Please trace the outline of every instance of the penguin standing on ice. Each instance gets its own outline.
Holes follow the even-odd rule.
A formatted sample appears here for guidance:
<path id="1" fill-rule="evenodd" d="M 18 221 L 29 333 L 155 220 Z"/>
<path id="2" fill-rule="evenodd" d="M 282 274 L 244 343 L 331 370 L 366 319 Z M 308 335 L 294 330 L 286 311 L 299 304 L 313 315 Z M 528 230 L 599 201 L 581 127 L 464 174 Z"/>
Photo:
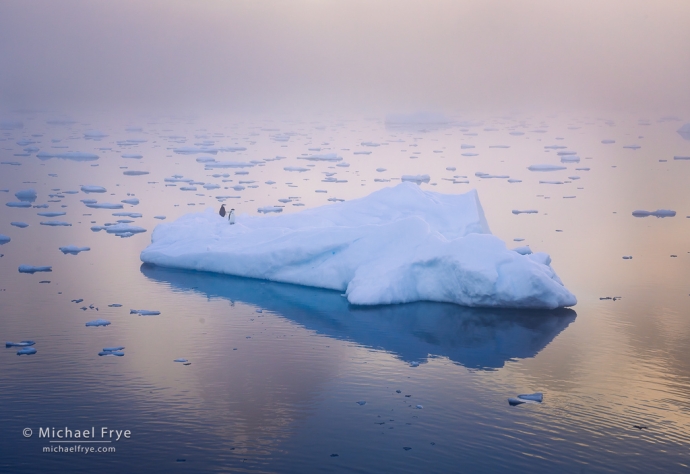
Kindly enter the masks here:
<path id="1" fill-rule="evenodd" d="M 228 215 L 228 221 L 230 225 L 236 224 L 235 223 L 235 214 L 234 209 L 231 209 Z"/>
<path id="2" fill-rule="evenodd" d="M 225 217 L 226 213 L 226 211 L 224 207 L 224 204 L 222 204 L 220 210 L 219 209 L 219 214 L 221 217 Z"/>

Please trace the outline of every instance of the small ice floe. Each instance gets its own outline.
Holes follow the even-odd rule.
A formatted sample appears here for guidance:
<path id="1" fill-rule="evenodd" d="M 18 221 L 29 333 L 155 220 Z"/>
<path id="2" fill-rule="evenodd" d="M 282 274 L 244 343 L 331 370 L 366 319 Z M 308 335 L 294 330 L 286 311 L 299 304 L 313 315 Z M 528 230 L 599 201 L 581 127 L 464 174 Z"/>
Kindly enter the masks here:
<path id="1" fill-rule="evenodd" d="M 117 303 L 113 304 L 109 304 L 108 307 L 122 307 L 122 304 L 118 304 Z"/>
<path id="2" fill-rule="evenodd" d="M 537 214 L 538 212 L 538 210 L 534 210 L 530 209 L 531 210 L 512 210 L 512 213 L 516 215 L 521 214 Z"/>
<path id="3" fill-rule="evenodd" d="M 32 206 L 30 202 L 22 201 L 18 201 L 20 202 L 10 202 L 6 203 L 6 206 L 10 207 L 23 208 L 29 208 Z"/>
<path id="4" fill-rule="evenodd" d="M 0 245 L 3 245 L 11 241 L 11 238 L 8 236 L 1 234 L 0 235 Z"/>
<path id="5" fill-rule="evenodd" d="M 142 233 L 146 232 L 146 229 L 137 226 L 133 226 L 129 224 L 120 223 L 112 225 L 106 226 L 104 228 L 107 233 L 114 234 L 131 234 Z"/>
<path id="6" fill-rule="evenodd" d="M 56 217 L 66 215 L 66 212 L 60 211 L 55 211 L 53 212 L 41 212 L 37 213 L 38 216 L 45 217 Z"/>
<path id="7" fill-rule="evenodd" d="M 132 170 L 128 170 L 123 172 L 123 175 L 128 176 L 135 176 L 148 175 L 149 173 L 148 171 Z"/>
<path id="8" fill-rule="evenodd" d="M 166 216 L 158 215 L 160 216 L 154 216 L 155 219 L 164 220 L 166 219 Z"/>
<path id="9" fill-rule="evenodd" d="M 203 186 L 206 190 L 220 189 L 220 185 L 211 183 L 208 183 Z"/>
<path id="10" fill-rule="evenodd" d="M 628 145 L 622 147 L 624 148 L 636 150 L 641 148 L 641 146 L 634 144 L 636 145 Z"/>
<path id="11" fill-rule="evenodd" d="M 117 212 L 112 214 L 113 216 L 120 217 L 124 217 L 139 218 L 143 217 L 141 213 L 129 212 Z"/>
<path id="12" fill-rule="evenodd" d="M 63 252 L 63 254 L 69 254 L 76 255 L 82 252 L 86 251 L 90 251 L 90 247 L 79 247 L 72 245 L 68 245 L 70 246 L 59 247 L 59 250 Z"/>
<path id="13" fill-rule="evenodd" d="M 476 172 L 475 175 L 476 176 L 482 179 L 495 179 L 493 178 L 500 179 L 506 179 L 511 178 L 507 175 L 493 175 L 488 173 L 480 172 Z"/>
<path id="14" fill-rule="evenodd" d="M 270 185 L 276 184 L 276 182 L 274 181 L 268 180 L 270 181 L 266 181 L 265 184 Z"/>
<path id="15" fill-rule="evenodd" d="M 377 168 L 376 171 L 379 172 L 384 172 L 388 170 L 385 168 Z"/>
<path id="16" fill-rule="evenodd" d="M 37 352 L 37 350 L 35 348 L 31 347 L 26 347 L 17 351 L 16 355 L 29 355 L 36 354 Z"/>
<path id="17" fill-rule="evenodd" d="M 68 160 L 81 162 L 84 161 L 95 161 L 99 159 L 99 157 L 97 154 L 81 152 L 74 151 L 70 152 L 56 153 L 51 153 L 44 151 L 40 151 L 36 156 L 41 160 L 47 160 L 53 158 L 63 159 Z"/>
<path id="18" fill-rule="evenodd" d="M 329 198 L 326 200 L 333 202 L 344 202 L 344 199 L 337 198 L 333 197 Z"/>
<path id="19" fill-rule="evenodd" d="M 634 258 L 631 256 L 624 256 L 621 258 L 628 260 Z"/>
<path id="20" fill-rule="evenodd" d="M 404 175 L 401 177 L 401 181 L 406 181 L 413 182 L 419 185 L 422 183 L 428 183 L 430 180 L 430 176 L 426 174 L 424 175 Z"/>
<path id="21" fill-rule="evenodd" d="M 272 212 L 279 213 L 283 211 L 283 208 L 274 206 L 267 206 L 259 208 L 258 208 L 257 212 L 262 213 L 268 213 Z"/>
<path id="22" fill-rule="evenodd" d="M 474 145 L 466 144 L 461 144 L 461 149 L 471 149 L 476 147 Z"/>
<path id="23" fill-rule="evenodd" d="M 179 188 L 182 191 L 197 191 L 197 187 L 195 186 L 183 186 Z"/>
<path id="24" fill-rule="evenodd" d="M 615 140 L 609 139 L 605 139 L 600 142 L 603 144 L 614 144 L 615 142 Z"/>
<path id="25" fill-rule="evenodd" d="M 152 316 L 161 315 L 160 311 L 152 310 L 144 310 L 146 309 L 141 310 L 131 309 L 129 314 L 138 314 L 142 316 Z"/>
<path id="26" fill-rule="evenodd" d="M 15 193 L 16 198 L 20 200 L 21 201 L 25 201 L 32 202 L 36 200 L 37 196 L 37 192 L 33 189 L 24 189 L 26 190 L 21 190 Z"/>
<path id="27" fill-rule="evenodd" d="M 531 394 L 523 394 L 519 395 L 515 398 L 509 398 L 508 400 L 510 405 L 514 406 L 526 403 L 539 403 L 543 402 L 543 393 L 535 393 Z"/>
<path id="28" fill-rule="evenodd" d="M 214 157 L 210 157 L 210 156 L 207 157 L 203 156 L 205 157 L 200 157 L 196 158 L 196 161 L 199 163 L 203 163 L 216 162 L 216 160 Z"/>
<path id="29" fill-rule="evenodd" d="M 577 197 L 574 195 L 570 195 L 568 196 L 563 196 L 564 199 L 573 199 Z"/>
<path id="30" fill-rule="evenodd" d="M 548 164 L 537 164 L 527 167 L 527 169 L 531 171 L 537 171 L 544 172 L 562 170 L 568 169 L 566 167 L 558 165 Z"/>
<path id="31" fill-rule="evenodd" d="M 368 155 L 372 153 L 371 151 L 354 151 L 353 154 L 356 155 Z"/>
<path id="32" fill-rule="evenodd" d="M 98 356 L 116 356 L 121 357 L 125 355 L 122 351 L 126 348 L 123 346 L 115 346 L 113 347 L 109 347 L 103 348 L 101 352 L 99 352 Z"/>
<path id="33" fill-rule="evenodd" d="M 364 146 L 372 147 L 376 147 L 380 146 L 380 144 L 375 142 L 368 141 L 366 142 L 362 142 L 361 145 Z"/>
<path id="34" fill-rule="evenodd" d="M 361 406 L 367 405 L 365 404 L 368 402 L 361 400 L 363 401 L 357 401 L 356 403 Z"/>
<path id="35" fill-rule="evenodd" d="M 507 149 L 511 147 L 508 145 L 492 145 L 488 147 L 490 148 Z"/>
<path id="36" fill-rule="evenodd" d="M 28 273 L 32 274 L 36 272 L 52 272 L 52 266 L 36 266 L 23 264 L 18 267 L 18 271 L 21 273 Z"/>
<path id="37" fill-rule="evenodd" d="M 85 326 L 90 327 L 94 327 L 105 326 L 103 327 L 110 325 L 111 323 L 110 321 L 103 319 L 97 319 L 85 323 Z"/>
<path id="38" fill-rule="evenodd" d="M 123 209 L 124 206 L 120 203 L 111 203 L 103 202 L 105 203 L 91 202 L 85 202 L 85 205 L 90 208 L 99 209 Z"/>
<path id="39" fill-rule="evenodd" d="M 521 183 L 522 181 L 523 180 L 517 179 L 512 179 L 512 178 L 507 180 L 508 183 Z"/>
<path id="40" fill-rule="evenodd" d="M 326 193 L 329 191 L 325 190 L 315 190 L 316 193 Z"/>
<path id="41" fill-rule="evenodd" d="M 108 136 L 108 134 L 98 130 L 89 130 L 83 133 L 85 139 L 99 140 Z"/>
<path id="42" fill-rule="evenodd" d="M 309 171 L 309 168 L 300 167 L 294 166 L 289 166 L 282 168 L 286 171 L 295 172 L 304 172 Z"/>
<path id="43" fill-rule="evenodd" d="M 673 160 L 690 160 L 690 156 L 674 156 Z"/>
<path id="44" fill-rule="evenodd" d="M 522 246 L 514 248 L 512 250 L 522 255 L 529 255 L 533 253 L 530 247 L 528 245 L 526 246 Z"/>
<path id="45" fill-rule="evenodd" d="M 25 341 L 15 342 L 11 342 L 9 341 L 4 344 L 6 344 L 6 348 L 13 347 L 27 347 L 35 345 L 35 341 L 31 340 L 23 340 Z"/>
<path id="46" fill-rule="evenodd" d="M 476 153 L 462 153 L 461 156 L 470 157 L 474 157 L 479 155 Z"/>
<path id="47" fill-rule="evenodd" d="M 545 180 L 541 180 L 540 179 L 539 184 L 556 184 L 554 185 L 564 184 L 563 181 L 553 181 Z"/>
<path id="48" fill-rule="evenodd" d="M 520 242 L 526 240 L 523 238 L 514 238 L 513 241 Z"/>
<path id="49" fill-rule="evenodd" d="M 415 409 L 423 409 L 423 405 L 422 405 L 419 404 L 415 406 Z"/>
<path id="50" fill-rule="evenodd" d="M 312 155 L 304 157 L 298 157 L 298 159 L 306 160 L 311 161 L 319 161 L 334 162 L 338 162 L 343 160 L 343 158 L 334 153 L 327 154 L 320 154 Z"/>
<path id="51" fill-rule="evenodd" d="M 106 188 L 101 186 L 89 185 L 84 185 L 82 186 L 81 187 L 81 191 L 87 193 L 103 193 L 107 192 Z"/>
<path id="52" fill-rule="evenodd" d="M 409 364 L 410 367 L 417 367 L 421 364 L 417 361 L 411 361 Z"/>
<path id="53" fill-rule="evenodd" d="M 179 359 L 175 359 L 174 362 L 183 363 L 189 362 L 188 361 L 188 359 L 182 358 L 177 358 Z"/>
<path id="54" fill-rule="evenodd" d="M 590 168 L 588 167 L 583 167 L 581 168 L 575 168 L 575 170 L 580 171 L 590 171 Z"/>
<path id="55" fill-rule="evenodd" d="M 122 154 L 121 156 L 122 158 L 133 159 L 139 159 L 143 158 L 143 155 L 139 154 Z"/>
<path id="56" fill-rule="evenodd" d="M 569 155 L 565 156 L 561 156 L 560 161 L 563 163 L 579 163 L 580 161 L 580 157 L 576 155 Z"/>
<path id="57" fill-rule="evenodd" d="M 133 205 L 138 205 L 140 202 L 138 198 L 131 198 L 120 201 L 123 203 Z"/>
<path id="58" fill-rule="evenodd" d="M 451 171 L 456 171 L 456 167 L 446 167 L 446 170 Z"/>
<path id="59" fill-rule="evenodd" d="M 654 216 L 658 218 L 670 217 L 674 217 L 676 215 L 676 211 L 670 210 L 661 209 L 654 211 L 636 210 L 631 214 L 635 217 L 641 217 Z"/>

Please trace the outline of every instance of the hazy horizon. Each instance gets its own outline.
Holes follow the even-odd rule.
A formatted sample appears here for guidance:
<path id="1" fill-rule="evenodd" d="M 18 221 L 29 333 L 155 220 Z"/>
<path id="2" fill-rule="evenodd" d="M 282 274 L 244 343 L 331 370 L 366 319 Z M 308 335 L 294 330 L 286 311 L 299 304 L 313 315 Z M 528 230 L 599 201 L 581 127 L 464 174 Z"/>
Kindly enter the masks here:
<path id="1" fill-rule="evenodd" d="M 117 2 L 4 0 L 0 8 L 0 114 L 17 109 L 37 109 L 77 113 L 85 111 L 139 113 L 249 113 L 322 112 L 375 114 L 424 110 L 477 113 L 513 110 L 531 112 L 584 111 L 680 114 L 690 112 L 690 31 L 687 27 L 690 5 L 687 1 L 520 1 L 333 1 L 197 2 L 183 1 Z"/>

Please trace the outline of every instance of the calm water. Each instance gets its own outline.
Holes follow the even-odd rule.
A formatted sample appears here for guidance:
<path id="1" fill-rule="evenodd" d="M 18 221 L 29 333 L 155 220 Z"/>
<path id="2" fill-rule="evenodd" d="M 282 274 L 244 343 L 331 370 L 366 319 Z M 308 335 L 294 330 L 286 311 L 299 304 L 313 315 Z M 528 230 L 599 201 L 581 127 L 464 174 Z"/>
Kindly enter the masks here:
<path id="1" fill-rule="evenodd" d="M 538 472 L 685 472 L 690 462 L 690 266 L 690 161 L 672 158 L 690 155 L 690 143 L 675 132 L 683 122 L 632 117 L 503 117 L 433 129 L 394 129 L 374 120 L 232 121 L 212 118 L 115 120 L 96 118 L 61 124 L 46 123 L 53 116 L 25 115 L 22 129 L 0 131 L 0 162 L 0 180 L 0 199 L 10 203 L 19 189 L 36 189 L 35 209 L 0 206 L 0 233 L 13 239 L 0 248 L 0 333 L 5 341 L 36 340 L 37 354 L 17 357 L 15 347 L 0 352 L 0 472 Z M 477 188 L 491 230 L 511 246 L 526 245 L 551 254 L 554 269 L 579 301 L 574 308 L 555 311 L 486 310 L 431 303 L 364 308 L 350 306 L 338 292 L 218 275 L 142 266 L 139 257 L 161 215 L 168 220 L 224 203 L 242 213 L 256 214 L 260 206 L 285 205 L 283 213 L 331 203 L 328 198 L 351 199 L 397 183 L 403 174 L 430 174 L 426 189 L 453 194 Z M 130 439 L 88 445 L 77 439 L 61 446 L 116 447 L 111 453 L 45 453 L 42 448 L 58 445 L 38 436 L 44 427 L 85 430 L 106 428 L 131 431 Z M 561 162 L 551 145 L 564 146 L 582 159 L 561 172 L 528 172 L 527 165 Z M 89 228 L 127 218 L 148 231 L 125 239 Z M 207 170 L 195 158 L 209 156 L 221 161 L 262 162 L 250 168 Z M 96 162 L 37 158 L 37 150 L 56 154 L 71 150 L 98 154 Z M 81 200 L 117 203 L 135 195 L 141 203 L 118 210 L 88 208 Z M 350 167 L 296 159 L 311 153 L 338 153 Z M 510 407 L 507 398 L 540 390 L 544 403 Z M 246 147 L 236 152 L 179 154 L 174 147 Z M 220 188 L 182 191 L 184 183 L 163 181 L 175 175 Z M 635 209 L 678 211 L 673 218 L 633 218 Z M 53 266 L 51 273 L 19 274 L 21 264 Z M 98 357 L 106 346 L 125 346 L 125 357 Z M 92 250 L 65 256 L 58 246 L 88 246 Z M 80 185 L 103 185 L 107 193 L 85 195 Z M 87 141 L 83 133 L 96 128 L 109 136 Z M 85 327 L 86 322 L 100 318 L 112 321 L 108 327 Z M 159 316 L 130 315 L 130 309 L 158 310 Z M 508 176 L 523 182 L 474 176 L 478 172 Z M 63 220 L 72 226 L 41 226 L 47 220 Z M 513 215 L 513 209 L 536 209 L 540 213 Z M 112 216 L 117 212 L 138 212 L 141 218 Z M 321 182 L 328 172 L 345 183 Z M 45 211 L 65 211 L 65 216 L 40 217 Z M 304 172 L 286 172 L 286 165 L 310 168 Z M 147 171 L 147 175 L 125 176 L 126 170 Z M 19 220 L 30 225 L 24 229 L 9 224 Z M 172 361 L 187 358 L 191 366 Z"/>

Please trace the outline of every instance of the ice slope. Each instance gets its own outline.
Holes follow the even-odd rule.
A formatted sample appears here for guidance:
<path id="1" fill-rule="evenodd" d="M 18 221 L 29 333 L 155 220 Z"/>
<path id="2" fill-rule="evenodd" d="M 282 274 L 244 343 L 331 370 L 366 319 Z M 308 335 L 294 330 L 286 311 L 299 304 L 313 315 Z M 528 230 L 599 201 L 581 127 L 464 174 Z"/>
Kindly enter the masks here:
<path id="1" fill-rule="evenodd" d="M 453 195 L 423 191 L 415 183 L 402 183 L 394 187 L 382 189 L 364 198 L 320 207 L 296 213 L 271 216 L 238 216 L 235 225 L 230 225 L 213 210 L 185 215 L 174 222 L 159 224 L 152 234 L 152 243 L 140 253 L 142 261 L 160 266 L 221 273 L 337 290 L 345 293 L 350 303 L 361 305 L 389 304 L 422 301 L 450 302 L 474 307 L 553 308 L 576 305 L 576 298 L 563 285 L 550 266 L 550 257 L 543 253 L 523 255 L 508 249 L 503 241 L 491 234 L 476 191 Z"/>

